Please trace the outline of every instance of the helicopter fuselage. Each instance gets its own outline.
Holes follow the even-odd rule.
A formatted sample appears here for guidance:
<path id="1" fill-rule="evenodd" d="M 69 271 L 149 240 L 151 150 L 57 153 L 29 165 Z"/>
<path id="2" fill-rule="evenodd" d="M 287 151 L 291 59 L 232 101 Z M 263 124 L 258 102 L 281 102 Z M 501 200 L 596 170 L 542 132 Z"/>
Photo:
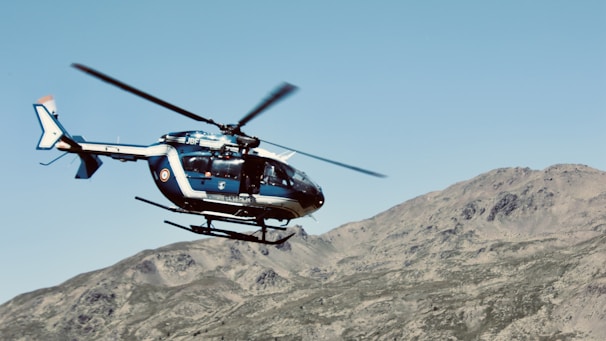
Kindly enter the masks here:
<path id="1" fill-rule="evenodd" d="M 151 173 L 158 188 L 172 203 L 188 211 L 217 211 L 237 216 L 260 217 L 267 219 L 287 220 L 308 215 L 319 209 L 324 204 L 324 197 L 320 187 L 313 182 L 302 172 L 289 165 L 274 154 L 258 148 L 244 152 L 231 141 L 231 136 L 210 134 L 202 131 L 190 131 L 164 135 L 156 146 L 161 146 L 164 151 L 161 155 L 149 155 L 148 160 Z"/>

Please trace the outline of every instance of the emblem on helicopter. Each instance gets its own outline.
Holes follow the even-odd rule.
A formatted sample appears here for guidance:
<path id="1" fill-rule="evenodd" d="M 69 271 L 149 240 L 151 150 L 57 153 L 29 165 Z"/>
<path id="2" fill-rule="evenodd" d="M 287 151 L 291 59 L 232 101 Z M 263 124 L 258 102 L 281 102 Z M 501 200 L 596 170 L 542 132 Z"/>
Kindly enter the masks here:
<path id="1" fill-rule="evenodd" d="M 202 216 L 206 219 L 204 224 L 184 226 L 165 220 L 167 224 L 198 234 L 266 244 L 280 244 L 290 238 L 292 234 L 276 240 L 267 240 L 267 229 L 285 230 L 291 220 L 312 214 L 324 205 L 324 197 L 321 188 L 304 173 L 288 164 L 287 159 L 295 153 L 372 176 L 381 177 L 385 175 L 276 144 L 245 133 L 240 129 L 275 103 L 294 92 L 297 87 L 284 82 L 267 98 L 235 124 L 223 124 L 196 114 L 160 99 L 86 66 L 79 64 L 71 64 L 77 69 L 154 103 L 194 120 L 216 126 L 221 133 L 211 133 L 198 130 L 164 134 L 158 142 L 150 145 L 136 145 L 85 141 L 81 136 L 70 135 L 59 122 L 54 99 L 48 95 L 33 105 L 43 132 L 36 149 L 46 150 L 56 148 L 64 153 L 45 165 L 50 165 L 68 153 L 76 153 L 82 161 L 75 178 L 88 179 L 102 166 L 101 155 L 122 161 L 146 160 L 153 175 L 158 175 L 157 187 L 164 196 L 176 206 L 169 206 L 139 197 L 135 199 L 172 212 Z M 219 221 L 260 227 L 260 235 L 243 233 L 214 227 L 212 221 Z M 286 154 L 278 154 L 259 148 L 261 142 L 291 151 Z M 280 226 L 268 225 L 267 220 L 286 222 Z"/>
<path id="2" fill-rule="evenodd" d="M 159 177 L 162 182 L 166 182 L 168 181 L 170 177 L 170 173 L 169 169 L 165 168 L 163 168 L 160 172 Z"/>

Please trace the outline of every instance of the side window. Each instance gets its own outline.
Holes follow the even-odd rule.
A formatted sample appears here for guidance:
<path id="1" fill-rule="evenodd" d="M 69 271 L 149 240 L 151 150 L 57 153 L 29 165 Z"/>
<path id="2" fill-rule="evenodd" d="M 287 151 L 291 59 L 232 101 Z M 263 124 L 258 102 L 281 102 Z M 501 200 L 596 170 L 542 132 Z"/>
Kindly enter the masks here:
<path id="1" fill-rule="evenodd" d="M 184 170 L 187 171 L 202 173 L 205 173 L 208 169 L 210 158 L 207 156 L 186 156 L 182 158 L 182 162 Z"/>
<path id="2" fill-rule="evenodd" d="M 265 166 L 263 181 L 270 185 L 288 187 L 291 185 L 289 178 L 286 174 L 281 166 L 277 163 L 267 162 Z"/>
<path id="3" fill-rule="evenodd" d="M 240 159 L 231 159 L 233 160 L 225 159 L 213 159 L 211 167 L 211 172 L 212 176 L 233 179 L 237 180 L 240 176 L 241 171 L 242 167 L 244 161 Z"/>

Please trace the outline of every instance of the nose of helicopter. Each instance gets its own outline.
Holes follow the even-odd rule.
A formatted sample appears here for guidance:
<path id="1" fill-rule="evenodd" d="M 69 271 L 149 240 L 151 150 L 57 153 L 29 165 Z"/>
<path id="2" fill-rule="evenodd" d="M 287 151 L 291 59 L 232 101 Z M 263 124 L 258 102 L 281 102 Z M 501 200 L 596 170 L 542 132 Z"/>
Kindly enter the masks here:
<path id="1" fill-rule="evenodd" d="M 318 192 L 316 195 L 315 201 L 317 209 L 321 208 L 322 207 L 324 203 L 324 199 L 325 199 L 323 194 L 321 190 L 318 190 Z"/>
<path id="2" fill-rule="evenodd" d="M 324 205 L 325 199 L 320 187 L 316 187 L 312 189 L 310 188 L 300 197 L 299 201 L 305 212 L 303 215 L 310 214 L 320 209 Z"/>

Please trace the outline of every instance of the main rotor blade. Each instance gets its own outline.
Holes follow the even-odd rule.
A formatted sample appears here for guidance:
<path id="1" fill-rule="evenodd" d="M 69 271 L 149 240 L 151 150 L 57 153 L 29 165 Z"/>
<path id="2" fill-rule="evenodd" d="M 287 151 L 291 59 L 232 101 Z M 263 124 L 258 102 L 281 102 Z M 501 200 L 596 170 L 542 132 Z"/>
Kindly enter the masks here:
<path id="1" fill-rule="evenodd" d="M 251 120 L 260 114 L 268 108 L 273 104 L 287 96 L 295 91 L 297 87 L 291 84 L 285 82 L 278 87 L 271 95 L 262 102 L 254 109 L 241 119 L 235 127 L 240 128 L 246 124 Z"/>
<path id="2" fill-rule="evenodd" d="M 88 74 L 104 81 L 145 99 L 171 110 L 192 119 L 214 125 L 222 129 L 224 126 L 211 119 L 205 118 L 167 102 L 147 93 L 137 89 L 118 80 L 93 69 L 78 63 L 73 63 L 72 66 Z"/>
<path id="3" fill-rule="evenodd" d="M 274 143 L 265 140 L 261 140 L 262 142 L 278 147 L 298 153 L 315 159 L 335 165 L 369 175 L 377 177 L 384 178 L 388 176 L 386 175 L 354 166 L 346 164 L 336 161 L 328 159 L 318 156 L 304 152 L 288 147 Z"/>

